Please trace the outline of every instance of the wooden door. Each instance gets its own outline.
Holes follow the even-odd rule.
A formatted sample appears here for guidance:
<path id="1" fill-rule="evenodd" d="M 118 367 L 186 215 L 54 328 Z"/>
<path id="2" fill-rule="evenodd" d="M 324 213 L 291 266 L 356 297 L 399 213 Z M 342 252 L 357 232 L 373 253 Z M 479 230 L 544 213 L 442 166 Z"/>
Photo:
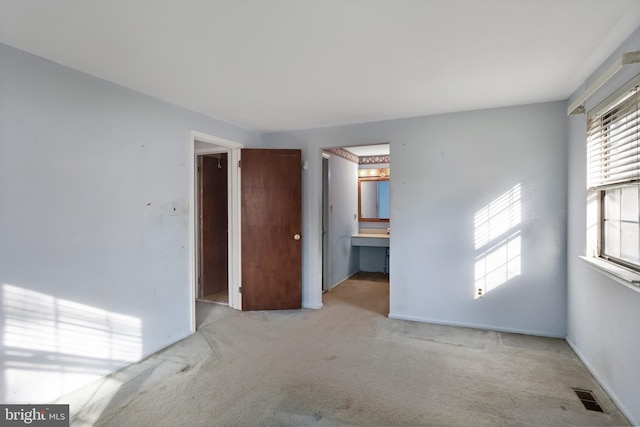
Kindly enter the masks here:
<path id="1" fill-rule="evenodd" d="M 243 149 L 241 153 L 241 198 L 242 268 L 242 310 L 296 309 L 301 307 L 302 246 L 301 179 L 301 151 L 281 149 Z"/>
<path id="2" fill-rule="evenodd" d="M 228 288 L 228 194 L 227 153 L 199 156 L 201 222 L 200 227 L 201 249 L 200 272 L 200 297 L 204 297 L 227 292 Z"/>

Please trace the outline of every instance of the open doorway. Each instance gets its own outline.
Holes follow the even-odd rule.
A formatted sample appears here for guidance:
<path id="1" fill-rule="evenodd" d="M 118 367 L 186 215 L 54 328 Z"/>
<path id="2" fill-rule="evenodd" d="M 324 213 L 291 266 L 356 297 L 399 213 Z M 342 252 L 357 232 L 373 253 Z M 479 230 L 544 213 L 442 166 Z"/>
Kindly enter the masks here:
<path id="1" fill-rule="evenodd" d="M 189 195 L 190 274 L 192 311 L 192 332 L 196 331 L 196 301 L 218 302 L 239 310 L 242 306 L 240 291 L 240 252 L 241 248 L 240 233 L 240 176 L 237 167 L 230 167 L 238 163 L 242 144 L 198 132 L 192 131 L 190 135 L 189 152 Z"/>
<path id="2" fill-rule="evenodd" d="M 229 259 L 228 222 L 228 155 L 226 151 L 220 153 L 197 155 L 197 188 L 198 220 L 197 227 L 199 258 L 197 273 L 198 277 L 196 299 L 200 301 L 229 305 L 229 272 L 228 263 Z"/>
<path id="3" fill-rule="evenodd" d="M 322 287 L 323 293 L 351 278 L 389 282 L 390 228 L 390 188 L 391 172 L 389 143 L 362 146 L 325 148 L 322 154 L 323 169 L 322 184 L 322 270 L 323 274 Z M 365 206 L 374 209 L 365 211 Z M 365 194 L 361 194 L 364 186 Z"/>

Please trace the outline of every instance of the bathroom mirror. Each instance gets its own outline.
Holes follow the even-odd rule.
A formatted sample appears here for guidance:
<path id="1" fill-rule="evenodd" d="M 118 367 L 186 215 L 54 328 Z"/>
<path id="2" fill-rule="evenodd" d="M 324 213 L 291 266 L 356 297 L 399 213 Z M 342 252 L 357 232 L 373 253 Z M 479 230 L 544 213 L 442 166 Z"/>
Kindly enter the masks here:
<path id="1" fill-rule="evenodd" d="M 359 178 L 358 183 L 359 188 L 358 193 L 358 212 L 359 221 L 380 222 L 389 222 L 390 200 L 390 181 L 388 177 L 371 177 L 367 178 Z"/>

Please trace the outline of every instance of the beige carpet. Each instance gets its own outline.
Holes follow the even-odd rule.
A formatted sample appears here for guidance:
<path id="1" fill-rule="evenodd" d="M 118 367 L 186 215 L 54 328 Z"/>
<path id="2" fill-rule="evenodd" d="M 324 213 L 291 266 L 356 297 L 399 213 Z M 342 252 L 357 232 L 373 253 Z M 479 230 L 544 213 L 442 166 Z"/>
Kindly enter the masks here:
<path id="1" fill-rule="evenodd" d="M 217 303 L 229 305 L 228 292 L 227 290 L 224 291 L 204 296 L 197 298 L 197 301 L 213 303 Z"/>
<path id="2" fill-rule="evenodd" d="M 198 303 L 198 332 L 187 339 L 58 401 L 71 404 L 72 425 L 125 426 L 298 426 L 308 425 L 445 426 L 581 426 L 624 425 L 628 423 L 563 340 L 426 324 L 388 319 L 388 283 L 377 277 L 362 277 L 346 281 L 324 296 L 325 307 L 319 310 L 239 312 L 217 304 Z M 576 396 L 572 386 L 592 390 L 607 413 L 587 411 Z"/>

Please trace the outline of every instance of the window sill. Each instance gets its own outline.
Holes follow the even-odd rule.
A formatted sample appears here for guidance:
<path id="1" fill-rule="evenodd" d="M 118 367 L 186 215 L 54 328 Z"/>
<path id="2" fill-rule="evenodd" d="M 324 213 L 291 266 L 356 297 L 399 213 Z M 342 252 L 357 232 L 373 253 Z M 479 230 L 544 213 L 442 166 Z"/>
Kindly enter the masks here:
<path id="1" fill-rule="evenodd" d="M 581 259 L 585 261 L 590 268 L 619 283 L 635 291 L 640 292 L 640 273 L 635 272 L 599 258 L 592 257 L 580 256 Z"/>

